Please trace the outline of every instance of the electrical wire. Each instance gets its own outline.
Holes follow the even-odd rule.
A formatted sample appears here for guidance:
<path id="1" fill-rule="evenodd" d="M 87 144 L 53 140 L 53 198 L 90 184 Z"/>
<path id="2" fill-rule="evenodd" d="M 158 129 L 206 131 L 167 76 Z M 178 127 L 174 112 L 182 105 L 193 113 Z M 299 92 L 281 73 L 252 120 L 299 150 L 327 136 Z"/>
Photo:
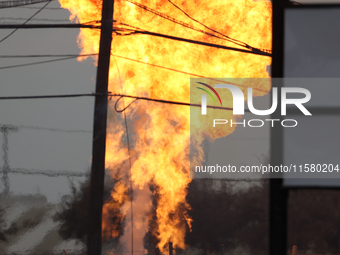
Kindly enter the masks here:
<path id="1" fill-rule="evenodd" d="M 52 57 L 82 57 L 95 56 L 99 54 L 97 53 L 90 53 L 88 54 L 54 54 L 36 55 L 0 55 L 0 58 L 35 58 Z"/>
<path id="2" fill-rule="evenodd" d="M 246 50 L 238 48 L 230 47 L 222 45 L 214 44 L 200 41 L 194 40 L 178 37 L 168 35 L 164 34 L 147 31 L 136 31 L 135 33 L 143 34 L 161 37 L 178 41 L 188 42 L 189 43 L 207 46 L 214 48 L 224 49 L 229 50 L 236 51 L 244 53 L 259 55 L 264 56 L 271 57 L 271 54 L 267 52 L 254 48 L 250 50 Z"/>
<path id="3" fill-rule="evenodd" d="M 101 29 L 101 26 L 88 25 L 86 24 L 91 22 L 86 22 L 88 23 L 68 24 L 70 23 L 64 24 L 4 24 L 0 25 L 0 29 L 37 29 L 56 28 L 84 28 L 97 29 Z"/>
<path id="4" fill-rule="evenodd" d="M 64 19 L 53 19 L 39 18 L 41 19 L 37 18 L 33 18 L 33 19 L 30 20 L 33 21 L 40 21 L 55 22 L 66 22 L 70 20 Z M 25 18 L 21 18 L 5 17 L 0 17 L 0 20 L 26 20 Z"/>
<path id="5" fill-rule="evenodd" d="M 187 28 L 209 35 L 220 39 L 227 40 L 226 38 L 221 37 L 214 34 L 209 33 L 203 30 L 196 28 L 193 26 L 189 24 L 178 20 L 170 16 L 153 9 L 144 5 L 131 0 L 124 0 L 135 5 L 158 16 L 163 18 L 180 25 Z"/>
<path id="6" fill-rule="evenodd" d="M 214 48 L 236 51 L 244 53 L 259 55 L 264 56 L 271 57 L 271 53 L 254 48 L 250 50 L 247 50 L 239 48 L 230 47 L 222 45 L 210 43 L 179 37 L 172 36 L 164 34 L 148 31 L 138 28 L 138 30 L 126 30 L 118 28 L 114 28 L 112 31 L 118 35 L 123 36 L 134 34 L 143 34 L 161 37 L 174 40 L 191 43 L 201 45 L 208 46 Z M 40 24 L 20 25 L 16 24 L 12 25 L 8 25 L 0 25 L 0 29 L 3 28 L 24 28 L 28 29 L 33 28 L 86 28 L 99 29 L 102 27 L 100 26 L 89 25 L 83 24 Z M 126 24 L 122 23 L 120 24 L 128 26 L 133 27 L 133 26 Z M 121 34 L 128 32 L 130 34 Z"/>
<path id="7" fill-rule="evenodd" d="M 135 62 L 144 64 L 159 68 L 167 70 L 184 74 L 202 78 L 208 79 L 212 81 L 222 82 L 226 82 L 225 81 L 212 78 L 209 77 L 196 74 L 183 71 L 171 68 L 158 65 L 134 59 L 129 58 L 122 56 L 116 55 L 111 53 L 111 55 L 116 57 L 124 59 Z M 258 88 L 252 88 L 255 90 L 263 92 L 268 92 L 267 90 L 263 90 Z M 239 84 L 232 84 L 240 87 L 243 87 L 248 88 L 247 86 Z M 233 83 L 229 83 L 231 84 Z"/>
<path id="8" fill-rule="evenodd" d="M 88 173 L 77 172 L 58 170 L 39 170 L 35 169 L 15 168 L 10 168 L 10 172 L 9 170 L 8 174 L 16 174 L 35 175 L 42 175 L 50 177 L 58 177 L 62 176 L 73 177 L 83 177 L 91 175 Z M 0 170 L 0 172 L 4 172 L 6 171 Z"/>
<path id="9" fill-rule="evenodd" d="M 174 6 L 182 12 L 188 17 L 194 21 L 205 27 L 207 29 L 211 31 L 220 35 L 221 36 L 218 36 L 197 28 L 187 23 L 178 20 L 168 15 L 161 13 L 160 12 L 142 4 L 134 1 L 132 0 L 124 0 L 135 5 L 143 9 L 163 18 L 185 27 L 217 38 L 228 41 L 242 47 L 244 47 L 250 50 L 262 51 L 264 52 L 271 53 L 271 51 L 269 50 L 263 49 L 259 49 L 251 46 L 243 42 L 236 39 L 230 37 L 216 30 L 210 28 L 201 22 L 193 18 L 189 15 L 183 10 L 175 4 L 169 0 L 168 1 Z"/>
<path id="10" fill-rule="evenodd" d="M 67 57 L 64 59 L 49 60 L 48 62 L 37 62 L 26 64 L 19 65 L 15 66 L 0 67 L 0 69 L 12 68 L 16 67 L 20 67 L 24 65 L 32 65 L 51 62 L 59 61 L 68 59 L 68 57 L 72 58 L 83 57 L 94 56 L 99 54 L 97 53 L 92 53 L 88 54 L 63 54 L 57 55 L 59 54 L 51 55 L 0 55 L 0 58 L 27 58 L 48 57 Z M 167 67 L 154 64 L 122 56 L 113 54 L 111 53 L 112 56 L 115 57 L 135 62 L 147 65 L 158 68 L 164 69 L 169 71 L 176 72 L 196 77 L 208 79 L 212 81 L 223 82 L 225 81 L 221 80 L 220 80 L 196 74 L 183 71 L 172 68 Z M 258 88 L 252 88 L 255 90 L 263 92 L 267 92 L 267 90 L 263 90 Z M 234 84 L 241 87 L 245 87 L 247 86 L 236 84 Z"/>
<path id="11" fill-rule="evenodd" d="M 14 127 L 26 129 L 41 130 L 49 131 L 54 132 L 74 133 L 92 133 L 92 131 L 82 130 L 71 130 L 67 129 L 53 128 L 49 128 L 33 126 L 21 125 L 17 125 Z M 3 125 L 1 124 L 0 124 L 1 127 Z"/>
<path id="12" fill-rule="evenodd" d="M 111 53 L 111 56 L 124 59 L 135 62 L 151 66 L 167 70 L 174 72 L 180 73 L 197 77 L 208 79 L 212 81 L 223 82 L 225 81 L 221 80 L 220 80 L 197 74 L 187 72 L 183 71 L 168 67 L 158 65 L 130 58 L 117 55 Z M 257 89 L 259 88 L 252 88 L 255 90 L 263 92 L 268 92 L 267 90 Z M 247 88 L 246 86 L 239 84 L 232 84 L 234 85 Z"/>
<path id="13" fill-rule="evenodd" d="M 74 133 L 92 133 L 92 131 L 82 130 L 72 130 L 68 129 L 52 128 L 48 128 L 35 126 L 21 125 L 3 124 L 0 123 L 0 132 L 17 132 L 19 128 L 20 129 L 28 129 L 39 130 L 43 130 L 55 132 Z"/>
<path id="14" fill-rule="evenodd" d="M 20 67 L 36 65 L 48 63 L 54 62 L 67 60 L 76 58 L 78 56 L 70 56 L 72 57 L 68 57 L 56 59 L 43 61 L 29 63 L 16 65 L 6 66 L 4 66 L 0 67 L 0 70 L 7 69 L 15 68 Z"/>
<path id="15" fill-rule="evenodd" d="M 179 10 L 189 18 L 194 21 L 203 26 L 207 29 L 220 35 L 228 39 L 232 42 L 240 46 L 250 49 L 254 49 L 256 48 L 249 45 L 248 44 L 238 40 L 230 37 L 220 32 L 209 27 L 203 23 L 195 19 L 185 12 L 185 11 L 170 0 L 167 1 L 173 5 L 173 6 Z"/>
<path id="16" fill-rule="evenodd" d="M 127 26 L 135 29 L 135 31 L 132 31 L 131 35 L 140 34 L 144 34 L 149 35 L 166 38 L 169 39 L 179 41 L 191 43 L 205 46 L 209 46 L 209 47 L 222 49 L 235 51 L 245 53 L 259 55 L 270 57 L 271 57 L 271 53 L 254 48 L 246 50 L 244 49 L 232 47 L 216 44 L 210 43 L 179 37 L 149 31 L 124 23 L 119 23 L 119 25 Z M 117 30 L 116 33 L 118 32 Z"/>
<path id="17" fill-rule="evenodd" d="M 154 64 L 126 57 L 118 55 L 116 55 L 111 53 L 112 56 L 115 57 L 135 62 L 167 70 L 180 73 L 197 77 L 204 78 L 214 81 L 220 82 L 224 81 L 200 75 L 179 70 L 172 68 L 167 67 Z M 30 58 L 51 57 L 85 57 L 98 55 L 98 53 L 91 53 L 87 54 L 65 54 L 35 55 L 0 55 L 0 58 Z M 255 90 L 263 92 L 267 92 L 266 90 L 262 90 L 257 88 L 252 88 Z M 242 87 L 246 87 L 246 86 L 235 84 L 238 86 Z"/>
<path id="18" fill-rule="evenodd" d="M 44 9 L 52 0 L 50 0 L 36 12 L 23 23 L 24 26 L 27 23 L 34 17 Z M 9 34 L 3 38 L 0 42 L 1 43 L 15 33 L 18 29 L 17 27 L 15 30 L 14 30 Z"/>
<path id="19" fill-rule="evenodd" d="M 70 94 L 52 95 L 43 95 L 25 96 L 14 96 L 4 97 L 0 97 L 0 100 L 9 100 L 28 99 L 40 99 L 59 98 L 66 98 L 81 97 L 98 96 L 109 95 L 110 93 L 110 92 L 108 93 L 100 93 L 82 94 Z"/>
<path id="20" fill-rule="evenodd" d="M 131 156 L 130 145 L 129 132 L 128 128 L 127 119 L 125 111 L 133 102 L 137 100 L 136 98 L 135 100 L 125 107 L 125 103 L 123 99 L 123 102 L 124 110 L 119 112 L 123 112 L 126 131 L 127 144 L 129 157 L 130 175 L 130 179 L 129 177 L 130 183 L 130 202 L 131 212 L 130 210 L 131 216 L 131 255 L 133 255 L 133 239 L 134 234 L 133 229 L 133 192 L 132 173 L 131 174 L 132 167 Z M 123 93 L 123 88 L 122 81 L 120 73 L 118 64 L 115 57 L 113 55 L 113 58 L 116 64 L 118 75 L 119 75 L 121 94 Z M 117 112 L 116 104 L 117 106 L 117 102 L 123 97 L 121 97 L 116 101 L 115 105 L 115 109 Z"/>
<path id="21" fill-rule="evenodd" d="M 1 1 L 0 4 L 0 9 L 7 8 L 19 7 L 25 5 L 29 5 L 42 3 L 50 0 L 16 0 L 12 1 L 12 0 L 10 1 Z M 37 8 L 40 9 L 41 7 Z"/>
<path id="22" fill-rule="evenodd" d="M 115 107 L 115 111 L 119 113 L 125 112 L 126 109 L 133 103 L 139 99 L 137 98 L 131 102 L 126 106 L 125 106 L 123 102 L 123 106 L 124 105 L 122 110 L 118 110 L 117 107 L 118 102 L 123 98 L 124 98 L 124 96 L 120 96 L 118 99 L 117 101 L 116 99 Z"/>
<path id="23" fill-rule="evenodd" d="M 46 10 L 68 10 L 63 8 L 57 7 L 51 7 L 49 8 L 43 8 Z M 31 9 L 41 9 L 38 7 L 32 7 L 20 6 L 16 6 L 16 8 Z"/>
<path id="24" fill-rule="evenodd" d="M 118 112 L 122 112 L 126 110 L 132 103 L 138 100 L 143 100 L 157 102 L 167 104 L 179 105 L 186 106 L 197 107 L 201 107 L 201 105 L 199 104 L 194 104 L 182 102 L 165 100 L 160 99 L 156 99 L 145 97 L 136 96 L 128 95 L 114 94 L 110 94 L 109 97 L 111 98 L 116 96 L 121 97 L 116 101 L 115 106 L 115 110 Z M 126 107 L 125 106 L 123 110 L 118 110 L 117 107 L 117 102 L 124 97 L 137 99 L 132 102 Z M 222 110 L 226 110 L 230 111 L 234 109 L 233 108 L 227 107 L 214 106 L 208 105 L 207 108 L 217 109 Z M 246 112 L 251 112 L 247 109 L 245 109 Z"/>
<path id="25" fill-rule="evenodd" d="M 22 96 L 4 97 L 0 97 L 0 100 L 8 100 L 29 99 L 39 99 L 60 98 L 82 97 L 95 96 L 101 96 L 106 95 L 111 98 L 116 96 L 120 99 L 124 97 L 136 99 L 134 102 L 138 99 L 139 100 L 143 100 L 169 104 L 187 106 L 197 107 L 201 107 L 201 105 L 199 104 L 194 104 L 182 102 L 165 100 L 160 99 L 156 99 L 145 97 L 117 94 L 111 94 L 111 92 L 107 92 L 109 93 L 103 93 L 81 94 L 74 94 L 54 95 L 50 95 Z M 233 110 L 233 108 L 227 107 L 214 106 L 208 105 L 207 108 L 217 109 L 222 110 Z M 118 110 L 115 105 L 115 110 L 118 112 L 122 112 L 126 110 L 131 104 L 131 102 L 126 108 L 122 110 Z M 249 112 L 247 109 L 244 111 Z M 117 106 L 117 101 L 116 104 Z"/>

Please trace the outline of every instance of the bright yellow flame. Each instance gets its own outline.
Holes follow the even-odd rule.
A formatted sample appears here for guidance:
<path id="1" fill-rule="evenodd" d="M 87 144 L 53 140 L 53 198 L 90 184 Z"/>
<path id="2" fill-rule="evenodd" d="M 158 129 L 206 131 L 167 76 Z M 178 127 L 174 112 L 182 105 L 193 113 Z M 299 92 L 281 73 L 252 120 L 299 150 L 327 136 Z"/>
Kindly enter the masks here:
<path id="1" fill-rule="evenodd" d="M 187 188 L 191 180 L 189 174 L 190 108 L 185 106 L 169 105 L 152 102 L 138 101 L 125 110 L 129 121 L 130 137 L 134 141 L 131 147 L 133 158 L 132 162 L 131 177 L 135 188 L 143 188 L 151 182 L 157 187 L 156 192 L 158 197 L 156 213 L 158 228 L 156 232 L 159 242 L 157 246 L 164 255 L 167 250 L 167 242 L 172 241 L 175 248 L 185 248 L 186 221 L 190 226 L 191 220 L 187 213 L 190 207 L 186 200 Z M 144 35 L 133 35 L 129 36 L 113 36 L 112 53 L 145 62 L 207 77 L 260 78 L 269 77 L 266 68 L 272 63 L 269 57 L 260 56 L 213 48 Z M 254 47 L 265 49 L 271 49 L 271 2 L 266 0 L 203 0 L 199 1 L 176 1 L 176 3 L 191 16 L 212 28 Z M 121 93 L 175 101 L 190 102 L 189 75 L 159 68 L 124 59 L 111 57 L 109 90 L 113 93 Z M 117 0 L 115 4 L 114 20 L 118 23 L 126 23 L 150 31 L 235 47 L 240 47 L 229 42 L 194 31 L 157 16 L 123 0 Z M 106 166 L 113 168 L 127 159 L 127 153 L 123 135 L 122 122 L 111 121 L 108 128 Z M 72 20 L 77 19 L 81 23 L 101 19 L 101 0 L 59 0 L 62 7 L 70 10 Z M 205 28 L 191 20 L 166 0 L 145 0 L 140 3 L 204 30 Z M 82 29 L 78 38 L 78 43 L 83 53 L 99 52 L 99 31 L 89 29 Z M 190 133 L 195 136 L 198 148 L 205 138 L 215 139 L 230 134 L 235 128 L 220 128 L 212 129 L 207 126 L 199 126 Z M 104 205 L 104 216 L 113 201 L 121 201 L 118 196 L 126 196 L 126 184 L 119 184 L 112 192 L 112 201 Z M 252 83 L 255 96 L 264 95 L 271 89 L 269 84 Z M 105 234 L 115 235 L 114 226 L 103 225 Z M 199 149 L 196 161 L 200 162 L 203 157 L 203 151 Z M 198 107 L 193 113 L 198 120 L 201 116 Z M 226 118 L 234 118 L 231 112 L 225 112 Z M 233 106 L 230 98 L 224 106 Z M 208 116 L 213 119 L 214 113 Z"/>

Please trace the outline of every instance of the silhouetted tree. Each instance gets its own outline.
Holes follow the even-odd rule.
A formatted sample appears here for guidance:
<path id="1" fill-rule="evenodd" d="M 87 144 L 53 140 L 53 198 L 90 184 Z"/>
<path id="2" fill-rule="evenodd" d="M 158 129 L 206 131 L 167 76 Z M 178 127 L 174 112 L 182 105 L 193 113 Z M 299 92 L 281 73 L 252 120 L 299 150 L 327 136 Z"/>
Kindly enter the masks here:
<path id="1" fill-rule="evenodd" d="M 61 224 L 59 229 L 59 233 L 61 237 L 65 240 L 70 239 L 75 239 L 82 242 L 86 244 L 88 229 L 90 203 L 89 204 L 90 190 L 90 182 L 88 178 L 83 184 L 82 182 L 78 190 L 72 183 L 71 186 L 72 193 L 69 195 L 63 196 L 61 205 L 61 209 L 54 216 L 54 221 L 59 221 Z M 118 206 L 117 208 L 110 209 L 108 218 L 110 222 L 114 225 L 119 234 L 118 233 L 117 239 L 123 234 L 123 222 L 121 221 L 122 217 Z M 104 190 L 104 201 L 110 200 L 111 189 L 118 180 L 118 176 L 108 177 L 107 178 L 106 186 Z"/>
<path id="2" fill-rule="evenodd" d="M 62 208 L 54 217 L 54 221 L 58 221 L 61 222 L 59 233 L 64 240 L 65 240 L 74 238 L 86 244 L 86 239 L 88 230 L 89 214 L 89 180 L 81 184 L 79 191 L 73 184 L 71 188 L 73 195 L 67 195 L 62 197 Z"/>

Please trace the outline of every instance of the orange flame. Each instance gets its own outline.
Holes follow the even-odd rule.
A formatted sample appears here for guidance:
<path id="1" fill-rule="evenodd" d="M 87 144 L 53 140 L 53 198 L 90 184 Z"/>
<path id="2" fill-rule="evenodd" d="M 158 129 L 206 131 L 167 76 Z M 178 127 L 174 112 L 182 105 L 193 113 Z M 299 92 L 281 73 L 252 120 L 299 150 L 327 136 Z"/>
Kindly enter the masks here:
<path id="1" fill-rule="evenodd" d="M 128 120 L 131 143 L 131 178 L 135 192 L 142 190 L 152 182 L 157 188 L 155 192 L 158 198 L 156 212 L 158 228 L 156 234 L 159 240 L 157 246 L 164 255 L 167 250 L 167 242 L 172 241 L 175 248 L 185 248 L 185 238 L 186 224 L 190 227 L 191 220 L 187 213 L 190 207 L 186 200 L 187 188 L 191 180 L 189 174 L 190 108 L 185 106 L 167 105 L 154 102 L 137 101 L 125 111 Z M 194 76 L 185 74 L 183 72 L 209 77 L 260 78 L 269 76 L 265 68 L 272 62 L 269 57 L 260 56 L 190 44 L 146 35 L 113 36 L 112 53 L 121 56 L 140 61 L 136 62 L 127 59 L 115 57 L 111 58 L 109 90 L 113 93 L 121 93 L 175 101 L 189 102 L 190 97 L 189 78 Z M 202 0 L 200 1 L 175 1 L 179 6 L 189 15 L 212 28 L 231 37 L 257 48 L 271 49 L 271 2 L 266 0 Z M 117 0 L 115 4 L 114 20 L 118 23 L 124 23 L 150 31 L 207 42 L 236 47 L 242 47 L 220 39 L 187 28 L 174 23 L 124 0 Z M 106 166 L 112 170 L 112 176 L 116 173 L 114 169 L 119 165 L 128 172 L 126 142 L 122 119 L 110 113 L 108 128 Z M 83 23 L 101 19 L 101 0 L 59 0 L 62 7 L 70 10 L 71 14 L 70 19 Z M 166 0 L 142 0 L 141 4 L 194 26 L 202 30 L 209 31 L 189 18 Z M 104 205 L 104 218 L 111 207 L 121 207 L 122 217 L 126 217 L 129 208 L 126 198 L 127 180 L 116 185 L 111 194 L 111 201 Z M 78 39 L 78 44 L 84 54 L 99 51 L 99 34 L 98 30 L 81 29 Z M 195 135 L 198 148 L 205 138 L 214 139 L 230 134 L 235 128 L 212 129 L 207 126 L 200 126 L 195 130 L 191 130 L 191 135 Z M 251 83 L 255 96 L 264 95 L 271 89 L 269 84 Z M 137 216 L 135 234 L 144 235 L 147 227 L 145 218 Z M 103 235 L 116 236 L 115 226 L 103 223 Z M 138 206 L 138 215 L 148 214 L 150 207 Z M 199 162 L 203 160 L 203 152 L 201 148 L 195 161 Z M 145 64 L 141 62 L 183 71 L 179 72 Z M 200 108 L 191 113 L 200 119 Z M 232 101 L 230 97 L 225 106 L 232 106 Z M 232 113 L 227 111 L 226 117 L 233 118 Z M 130 102 L 126 98 L 126 104 Z"/>

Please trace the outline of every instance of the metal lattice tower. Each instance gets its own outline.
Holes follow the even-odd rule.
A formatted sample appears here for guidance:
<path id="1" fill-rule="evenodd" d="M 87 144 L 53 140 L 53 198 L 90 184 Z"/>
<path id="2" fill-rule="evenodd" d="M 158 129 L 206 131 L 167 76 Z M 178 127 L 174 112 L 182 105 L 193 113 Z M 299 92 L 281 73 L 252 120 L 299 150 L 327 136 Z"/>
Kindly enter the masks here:
<path id="1" fill-rule="evenodd" d="M 3 133 L 3 141 L 2 145 L 3 153 L 3 174 L 2 179 L 4 186 L 4 190 L 6 194 L 8 193 L 10 188 L 10 184 L 8 176 L 8 174 L 10 171 L 8 155 L 8 148 L 9 150 L 8 143 L 8 135 L 13 132 L 17 132 L 19 128 L 12 125 L 1 125 L 0 128 L 0 132 Z"/>

